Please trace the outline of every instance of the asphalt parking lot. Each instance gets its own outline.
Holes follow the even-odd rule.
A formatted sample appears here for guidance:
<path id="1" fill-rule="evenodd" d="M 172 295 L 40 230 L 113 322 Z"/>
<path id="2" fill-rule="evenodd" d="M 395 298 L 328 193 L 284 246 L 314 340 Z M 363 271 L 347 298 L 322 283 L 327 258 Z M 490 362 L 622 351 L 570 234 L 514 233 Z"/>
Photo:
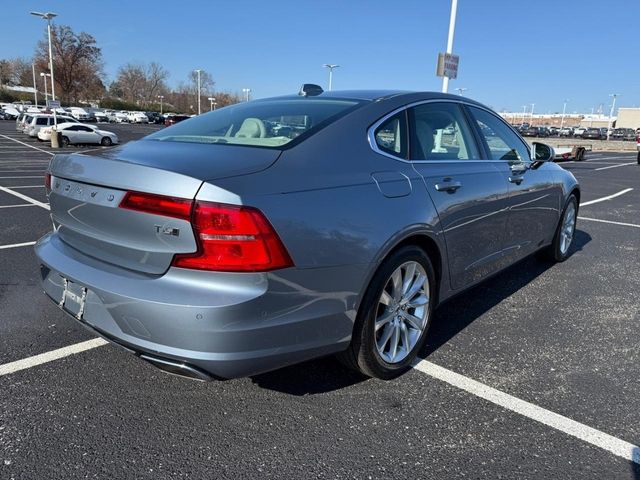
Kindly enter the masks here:
<path id="1" fill-rule="evenodd" d="M 590 152 L 584 162 L 564 162 L 563 167 L 573 172 L 582 184 L 580 215 L 571 258 L 555 266 L 531 257 L 438 308 L 422 361 L 411 372 L 392 382 L 366 379 L 341 367 L 332 357 L 245 379 L 203 383 L 166 375 L 116 347 L 91 340 L 95 338 L 44 297 L 32 243 L 52 228 L 42 179 L 52 149 L 15 131 L 14 122 L 0 122 L 0 463 L 0 479 L 139 478 L 551 478 L 620 478 L 640 480 L 640 374 L 640 172 L 635 153 Z M 106 125 L 125 142 L 145 135 L 160 127 L 143 125 Z M 108 147 L 70 147 L 66 151 L 89 151 Z M 73 354 L 56 350 L 71 346 L 84 351 Z"/>

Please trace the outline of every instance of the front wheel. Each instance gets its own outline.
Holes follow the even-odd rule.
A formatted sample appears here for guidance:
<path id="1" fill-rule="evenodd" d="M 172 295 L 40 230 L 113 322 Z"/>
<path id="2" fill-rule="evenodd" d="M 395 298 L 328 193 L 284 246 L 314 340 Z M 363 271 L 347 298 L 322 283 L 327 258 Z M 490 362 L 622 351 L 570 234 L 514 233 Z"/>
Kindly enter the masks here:
<path id="1" fill-rule="evenodd" d="M 103 137 L 101 141 L 101 145 L 104 146 L 111 146 L 113 142 L 112 142 L 111 138 L 107 137 Z"/>
<path id="2" fill-rule="evenodd" d="M 66 147 L 70 144 L 70 141 L 68 137 L 64 136 L 63 135 L 61 139 L 62 140 L 62 144 L 65 148 Z"/>
<path id="3" fill-rule="evenodd" d="M 429 258 L 423 250 L 415 246 L 406 246 L 393 253 L 383 262 L 374 276 L 364 296 L 358 312 L 351 343 L 348 349 L 339 356 L 342 362 L 368 376 L 386 380 L 397 377 L 409 369 L 412 361 L 425 343 L 430 322 L 436 290 L 436 281 L 433 267 Z"/>

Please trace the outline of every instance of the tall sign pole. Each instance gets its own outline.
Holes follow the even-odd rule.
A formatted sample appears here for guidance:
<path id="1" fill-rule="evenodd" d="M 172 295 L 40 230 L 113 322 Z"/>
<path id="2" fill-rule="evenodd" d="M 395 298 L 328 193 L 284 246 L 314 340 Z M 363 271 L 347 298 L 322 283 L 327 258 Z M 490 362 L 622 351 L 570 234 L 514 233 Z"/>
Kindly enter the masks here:
<path id="1" fill-rule="evenodd" d="M 446 53 L 451 56 L 453 52 L 453 44 L 455 29 L 455 25 L 457 10 L 457 6 L 458 0 L 452 0 L 452 4 L 450 17 L 447 47 Z M 442 92 L 444 93 L 448 93 L 449 80 L 449 76 L 445 74 L 443 77 Z M 456 73 L 457 76 L 457 70 Z M 455 78 L 455 76 L 452 77 Z"/>

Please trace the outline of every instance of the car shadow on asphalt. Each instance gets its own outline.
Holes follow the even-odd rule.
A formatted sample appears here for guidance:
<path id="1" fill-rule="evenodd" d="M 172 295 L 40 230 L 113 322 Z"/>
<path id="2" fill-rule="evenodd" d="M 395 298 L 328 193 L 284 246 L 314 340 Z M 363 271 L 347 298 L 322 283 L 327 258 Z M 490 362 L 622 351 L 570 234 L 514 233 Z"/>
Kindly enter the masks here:
<path id="1" fill-rule="evenodd" d="M 424 358 L 442 346 L 482 315 L 552 267 L 554 263 L 538 260 L 533 255 L 444 304 L 435 312 L 429 340 L 419 355 Z M 371 379 L 363 375 L 346 368 L 333 357 L 326 357 L 283 368 L 275 371 L 251 377 L 252 382 L 262 388 L 298 396 L 320 394 L 342 389 Z M 571 256 L 580 250 L 592 240 L 589 234 L 581 230 L 576 230 L 572 246 Z"/>
<path id="2" fill-rule="evenodd" d="M 483 282 L 442 304 L 436 311 L 427 343 L 419 355 L 424 358 L 433 353 L 467 327 L 479 317 L 553 267 L 555 263 L 539 259 L 535 256 L 530 256 L 501 272 L 494 277 Z M 585 245 L 591 241 L 591 236 L 583 230 L 576 229 L 570 255 L 573 255 L 582 250 Z"/>

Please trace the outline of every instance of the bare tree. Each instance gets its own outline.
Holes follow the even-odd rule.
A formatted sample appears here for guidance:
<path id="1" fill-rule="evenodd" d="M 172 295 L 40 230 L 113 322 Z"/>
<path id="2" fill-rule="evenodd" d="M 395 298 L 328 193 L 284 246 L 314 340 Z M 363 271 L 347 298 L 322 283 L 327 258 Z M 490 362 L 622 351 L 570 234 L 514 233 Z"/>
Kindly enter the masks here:
<path id="1" fill-rule="evenodd" d="M 13 58 L 0 60 L 0 85 L 7 85 L 32 86 L 33 82 L 32 75 L 32 63 L 30 60 L 22 58 Z"/>
<path id="2" fill-rule="evenodd" d="M 166 93 L 168 89 L 166 83 L 166 81 L 169 76 L 169 72 L 156 62 L 151 62 L 146 69 L 146 93 L 147 91 L 146 102 L 153 103 L 157 101 L 157 95 Z"/>
<path id="3" fill-rule="evenodd" d="M 115 82 L 110 86 L 110 95 L 121 98 L 126 101 L 140 105 L 147 105 L 156 102 L 157 95 L 167 92 L 167 87 L 165 81 L 168 77 L 168 71 L 163 68 L 160 64 L 153 62 L 147 66 L 137 63 L 130 63 L 126 64 L 120 68 Z"/>
<path id="4" fill-rule="evenodd" d="M 63 100 L 77 102 L 87 96 L 98 97 L 100 90 L 104 91 L 104 86 L 101 80 L 102 74 L 102 54 L 94 37 L 84 32 L 76 33 L 68 26 L 61 25 L 52 27 L 52 47 L 54 59 L 54 73 L 58 94 Z M 39 42 L 35 53 L 36 65 L 43 71 L 48 71 L 48 41 L 46 37 Z"/>

